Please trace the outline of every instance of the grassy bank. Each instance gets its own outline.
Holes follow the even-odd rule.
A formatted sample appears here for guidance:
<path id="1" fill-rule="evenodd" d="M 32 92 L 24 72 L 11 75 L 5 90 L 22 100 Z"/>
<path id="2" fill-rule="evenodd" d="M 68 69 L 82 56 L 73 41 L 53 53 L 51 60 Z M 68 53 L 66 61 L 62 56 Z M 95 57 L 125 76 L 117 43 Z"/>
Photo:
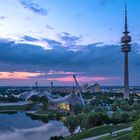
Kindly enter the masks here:
<path id="1" fill-rule="evenodd" d="M 20 106 L 0 106 L 0 112 L 4 112 L 7 111 L 5 112 L 12 111 L 26 111 L 27 110 L 27 106 L 26 105 L 22 105 Z"/>
<path id="2" fill-rule="evenodd" d="M 33 114 L 34 115 L 39 117 L 43 117 L 54 118 L 59 118 L 63 115 L 62 114 L 54 110 L 53 110 L 47 109 L 49 110 L 41 110 Z"/>
<path id="3" fill-rule="evenodd" d="M 76 140 L 79 140 L 85 138 L 93 137 L 107 133 L 109 133 L 109 132 L 118 130 L 130 127 L 133 125 L 130 123 L 126 123 L 128 124 L 113 125 L 108 125 L 96 127 L 88 130 L 86 130 L 75 135 Z M 70 137 L 66 137 L 65 140 L 71 140 L 73 139 L 69 136 Z"/>

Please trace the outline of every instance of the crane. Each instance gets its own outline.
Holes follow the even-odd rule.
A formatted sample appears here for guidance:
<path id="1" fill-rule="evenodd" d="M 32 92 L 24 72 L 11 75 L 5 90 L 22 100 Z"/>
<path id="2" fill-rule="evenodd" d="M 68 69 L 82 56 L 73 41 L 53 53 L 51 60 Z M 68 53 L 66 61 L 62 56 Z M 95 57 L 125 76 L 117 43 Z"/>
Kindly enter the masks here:
<path id="1" fill-rule="evenodd" d="M 75 75 L 73 75 L 74 81 L 75 79 L 76 86 L 77 86 L 79 90 L 79 94 L 82 101 L 82 104 L 85 105 L 85 104 L 84 100 L 82 96 L 82 92 L 80 87 L 78 83 Z"/>

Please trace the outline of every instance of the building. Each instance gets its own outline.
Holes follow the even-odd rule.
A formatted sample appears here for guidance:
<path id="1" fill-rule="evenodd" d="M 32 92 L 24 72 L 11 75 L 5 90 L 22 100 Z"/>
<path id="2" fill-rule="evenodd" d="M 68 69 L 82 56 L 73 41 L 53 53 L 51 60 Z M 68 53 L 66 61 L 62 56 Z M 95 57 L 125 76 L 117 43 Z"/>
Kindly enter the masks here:
<path id="1" fill-rule="evenodd" d="M 100 84 L 96 82 L 95 83 L 93 86 L 94 92 L 100 92 Z"/>
<path id="2" fill-rule="evenodd" d="M 51 103 L 56 107 L 60 109 L 67 110 L 69 111 L 71 108 L 73 106 L 77 104 L 82 105 L 83 104 L 81 98 L 73 92 L 68 95 L 59 99 L 53 99 L 49 100 L 49 103 Z"/>
<path id="3" fill-rule="evenodd" d="M 100 92 L 101 92 L 100 84 L 97 82 L 94 83 L 94 84 L 89 87 L 89 93 Z"/>
<path id="4" fill-rule="evenodd" d="M 83 85 L 82 88 L 82 93 L 88 93 L 89 91 L 89 87 L 88 83 L 87 83 Z"/>
<path id="5" fill-rule="evenodd" d="M 20 94 L 19 94 L 18 98 L 21 100 L 25 100 L 26 101 L 30 99 L 31 97 L 35 96 L 40 97 L 44 97 L 48 99 L 49 101 L 49 99 L 53 99 L 54 98 L 55 99 L 60 98 L 62 97 L 58 94 L 54 95 L 50 93 L 47 91 L 39 91 L 34 90 L 30 91 L 26 91 Z"/>
<path id="6" fill-rule="evenodd" d="M 130 45 L 131 40 L 131 36 L 129 36 L 128 26 L 127 21 L 127 5 L 125 5 L 125 24 L 124 28 L 125 26 L 125 31 L 122 33 L 124 34 L 121 39 L 122 47 L 121 49 L 124 54 L 124 99 L 128 99 L 129 101 L 129 68 L 128 66 L 129 62 L 128 58 L 128 54 L 131 50 L 131 43 Z"/>
<path id="7" fill-rule="evenodd" d="M 70 110 L 71 108 L 72 107 L 77 104 L 82 105 L 83 105 L 83 101 L 82 101 L 81 97 L 80 97 L 75 93 L 73 92 L 63 97 L 61 97 L 58 93 L 56 94 L 52 94 L 47 91 L 26 91 L 26 92 L 19 94 L 18 98 L 21 100 L 27 101 L 30 100 L 31 97 L 35 96 L 39 98 L 40 97 L 46 97 L 44 98 L 48 99 L 49 105 L 49 107 L 53 109 L 58 109 L 56 108 L 60 109 L 65 110 Z"/>

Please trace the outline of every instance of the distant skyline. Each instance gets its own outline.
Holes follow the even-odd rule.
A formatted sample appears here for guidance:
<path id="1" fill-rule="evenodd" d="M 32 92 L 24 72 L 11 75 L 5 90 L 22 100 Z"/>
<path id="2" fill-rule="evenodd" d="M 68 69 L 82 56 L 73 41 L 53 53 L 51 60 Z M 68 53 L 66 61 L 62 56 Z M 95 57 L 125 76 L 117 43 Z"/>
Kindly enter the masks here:
<path id="1" fill-rule="evenodd" d="M 121 51 L 120 39 L 124 30 L 124 6 L 126 2 L 128 6 L 128 28 L 132 37 L 132 51 L 129 56 L 130 64 L 130 85 L 140 85 L 140 79 L 139 81 L 140 73 L 139 74 L 140 66 L 140 20 L 138 19 L 140 11 L 140 0 L 63 0 L 20 0 L 1 0 L 0 3 L 0 85 L 33 85 L 36 80 L 39 85 L 50 85 L 50 81 L 54 81 L 54 85 L 73 85 L 74 81 L 71 75 L 76 74 L 79 82 L 81 84 L 87 83 L 92 84 L 96 81 L 103 85 L 123 85 L 123 55 Z"/>

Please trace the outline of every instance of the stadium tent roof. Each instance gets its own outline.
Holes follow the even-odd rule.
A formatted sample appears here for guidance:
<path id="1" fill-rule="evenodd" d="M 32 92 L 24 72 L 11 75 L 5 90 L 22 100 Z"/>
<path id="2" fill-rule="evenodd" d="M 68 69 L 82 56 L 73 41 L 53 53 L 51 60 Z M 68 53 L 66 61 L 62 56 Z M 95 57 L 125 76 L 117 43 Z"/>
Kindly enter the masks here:
<path id="1" fill-rule="evenodd" d="M 47 98 L 49 100 L 54 99 L 52 98 L 57 98 L 57 99 L 61 97 L 59 94 L 55 95 L 53 95 L 47 91 L 37 91 L 39 92 L 35 91 L 27 91 L 23 93 L 22 93 L 17 97 L 20 99 L 27 100 L 34 95 L 39 97 L 43 97 L 43 96 Z"/>
<path id="2" fill-rule="evenodd" d="M 82 106 L 82 102 L 81 98 L 74 93 L 70 93 L 70 94 L 66 96 L 59 99 L 52 99 L 49 101 L 55 104 L 67 103 L 72 105 L 81 104 Z"/>
<path id="3" fill-rule="evenodd" d="M 19 99 L 27 100 L 28 99 L 32 96 L 35 95 L 37 95 L 37 92 L 33 91 L 27 91 L 23 93 L 22 92 L 19 96 Z"/>

